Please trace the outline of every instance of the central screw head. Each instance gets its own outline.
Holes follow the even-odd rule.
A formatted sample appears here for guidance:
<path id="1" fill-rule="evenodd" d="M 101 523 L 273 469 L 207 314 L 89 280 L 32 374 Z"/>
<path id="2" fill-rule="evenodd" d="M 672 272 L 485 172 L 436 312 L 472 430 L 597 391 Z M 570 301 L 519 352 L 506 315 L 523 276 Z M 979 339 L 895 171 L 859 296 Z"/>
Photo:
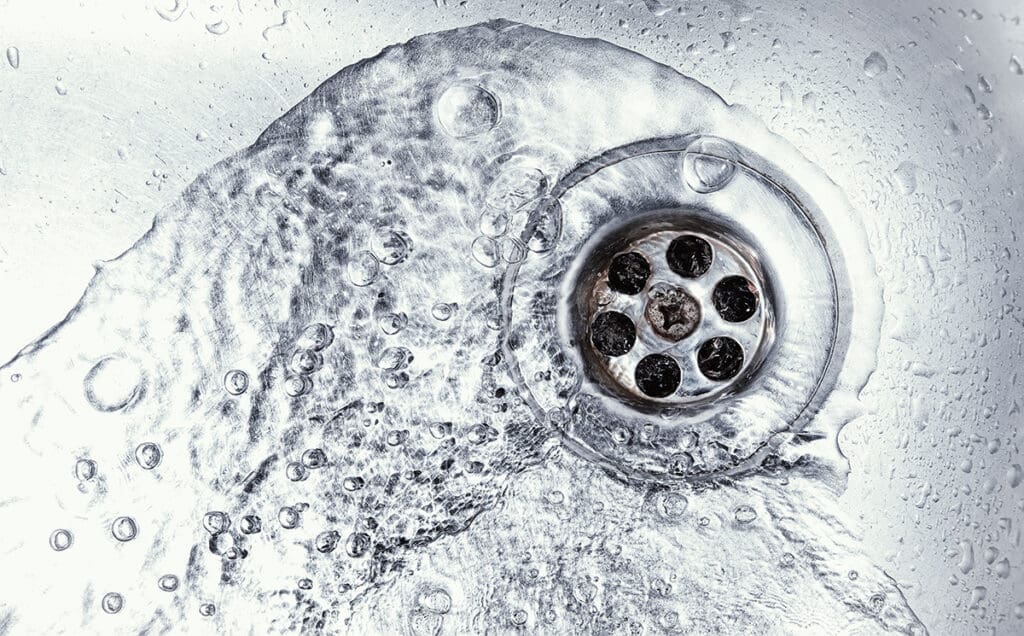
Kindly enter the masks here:
<path id="1" fill-rule="evenodd" d="M 682 288 L 665 284 L 660 284 L 652 288 L 645 310 L 645 317 L 656 333 L 664 338 L 673 342 L 678 342 L 693 333 L 701 319 L 701 312 L 700 303 L 690 295 Z"/>

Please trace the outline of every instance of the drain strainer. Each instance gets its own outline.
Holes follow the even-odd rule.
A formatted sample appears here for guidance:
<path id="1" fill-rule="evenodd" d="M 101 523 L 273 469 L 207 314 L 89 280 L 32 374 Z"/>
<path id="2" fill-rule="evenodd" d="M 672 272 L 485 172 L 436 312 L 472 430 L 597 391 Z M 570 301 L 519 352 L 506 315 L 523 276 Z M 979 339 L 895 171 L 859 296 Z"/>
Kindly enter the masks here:
<path id="1" fill-rule="evenodd" d="M 593 248 L 575 286 L 573 337 L 581 348 L 585 363 L 606 390 L 643 407 L 698 405 L 737 388 L 757 369 L 770 347 L 774 334 L 772 304 L 764 273 L 752 248 L 717 224 L 701 209 L 683 209 L 637 216 L 604 238 L 603 244 Z"/>
<path id="2" fill-rule="evenodd" d="M 532 228 L 543 237 L 541 254 L 529 258 L 508 273 L 510 329 L 507 345 L 534 407 L 563 432 L 568 445 L 629 479 L 700 479 L 757 465 L 784 439 L 802 431 L 836 384 L 851 329 L 849 280 L 824 210 L 781 169 L 748 148 L 713 137 L 695 135 L 640 143 L 603 154 L 562 179 L 534 214 Z"/>

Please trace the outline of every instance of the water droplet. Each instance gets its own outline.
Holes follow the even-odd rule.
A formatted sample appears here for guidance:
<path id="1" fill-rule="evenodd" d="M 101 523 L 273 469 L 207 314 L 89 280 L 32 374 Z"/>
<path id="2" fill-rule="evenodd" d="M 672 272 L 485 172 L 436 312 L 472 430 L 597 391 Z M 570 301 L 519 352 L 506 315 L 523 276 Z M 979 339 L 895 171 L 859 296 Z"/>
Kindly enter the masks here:
<path id="1" fill-rule="evenodd" d="M 179 579 L 176 575 L 170 574 L 165 574 L 159 578 L 157 584 L 159 589 L 166 592 L 172 592 L 178 589 Z"/>
<path id="2" fill-rule="evenodd" d="M 526 257 L 526 249 L 520 241 L 514 238 L 505 238 L 501 244 L 501 257 L 508 263 L 513 264 L 521 262 Z"/>
<path id="3" fill-rule="evenodd" d="M 124 600 L 121 594 L 115 592 L 111 592 L 106 594 L 102 597 L 101 604 L 103 611 L 109 614 L 115 614 L 121 611 L 124 605 Z"/>
<path id="4" fill-rule="evenodd" d="M 1024 65 L 1016 55 L 1011 55 L 1009 63 L 1009 68 L 1012 73 L 1019 75 L 1024 75 Z"/>
<path id="5" fill-rule="evenodd" d="M 870 78 L 873 78 L 884 73 L 888 70 L 888 63 L 882 54 L 876 51 L 872 51 L 864 61 L 863 66 L 864 73 Z"/>
<path id="6" fill-rule="evenodd" d="M 231 395 L 239 395 L 243 393 L 247 390 L 249 383 L 248 375 L 242 370 L 234 369 L 227 372 L 224 377 L 224 386 L 226 391 Z"/>
<path id="7" fill-rule="evenodd" d="M 118 356 L 110 356 L 99 361 L 86 375 L 84 381 L 85 397 L 92 406 L 99 411 L 110 412 L 124 408 L 141 393 L 143 379 L 141 371 L 135 363 Z"/>
<path id="8" fill-rule="evenodd" d="M 481 214 L 478 225 L 480 233 L 485 237 L 489 237 L 494 238 L 499 237 L 507 231 L 509 222 L 508 215 L 504 212 L 487 206 Z"/>
<path id="9" fill-rule="evenodd" d="M 351 492 L 362 489 L 365 484 L 364 480 L 360 477 L 347 477 L 343 479 L 342 485 L 345 490 Z"/>
<path id="10" fill-rule="evenodd" d="M 316 536 L 314 543 L 318 552 L 325 554 L 333 552 L 340 541 L 340 533 L 334 530 L 322 532 Z"/>
<path id="11" fill-rule="evenodd" d="M 207 24 L 206 27 L 207 31 L 215 35 L 221 35 L 225 33 L 229 30 L 229 24 L 223 20 L 219 20 L 212 23 Z"/>
<path id="12" fill-rule="evenodd" d="M 358 287 L 362 287 L 370 285 L 376 278 L 379 272 L 379 262 L 375 256 L 370 251 L 364 250 L 354 254 L 348 264 L 348 273 L 351 283 Z"/>
<path id="13" fill-rule="evenodd" d="M 54 87 L 57 94 L 61 96 L 65 96 L 67 94 L 68 90 L 66 86 L 62 81 L 58 81 Z"/>
<path id="14" fill-rule="evenodd" d="M 381 354 L 377 361 L 378 368 L 385 370 L 396 370 L 405 369 L 414 357 L 406 347 L 387 347 Z"/>
<path id="15" fill-rule="evenodd" d="M 214 604 L 210 603 L 205 603 L 200 606 L 199 612 L 202 616 L 207 617 L 213 616 L 216 612 L 216 608 Z"/>
<path id="16" fill-rule="evenodd" d="M 18 69 L 20 65 L 20 52 L 18 48 L 14 46 L 7 47 L 6 54 L 7 60 L 10 65 L 13 69 Z"/>
<path id="17" fill-rule="evenodd" d="M 682 166 L 683 178 L 687 186 L 699 193 L 710 193 L 725 187 L 732 179 L 736 171 L 737 152 L 731 143 L 712 137 L 702 137 L 691 143 L 684 153 Z"/>
<path id="18" fill-rule="evenodd" d="M 114 538 L 121 542 L 127 542 L 132 540 L 137 537 L 138 528 L 134 518 L 127 516 L 122 516 L 115 519 L 111 526 L 111 532 Z"/>
<path id="19" fill-rule="evenodd" d="M 907 161 L 903 161 L 896 169 L 893 174 L 896 183 L 901 193 L 905 195 L 913 194 L 916 190 L 917 186 L 917 167 L 914 163 Z"/>
<path id="20" fill-rule="evenodd" d="M 159 465 L 162 459 L 162 450 L 156 443 L 150 442 L 145 442 L 136 447 L 135 456 L 139 466 L 146 470 L 150 470 Z"/>
<path id="21" fill-rule="evenodd" d="M 689 502 L 687 498 L 680 493 L 670 492 L 663 492 L 658 494 L 655 501 L 655 507 L 660 517 L 666 520 L 676 520 L 683 516 L 687 509 Z"/>
<path id="22" fill-rule="evenodd" d="M 49 546 L 55 551 L 59 552 L 68 549 L 73 544 L 73 536 L 71 532 L 65 529 L 57 529 L 52 532 L 49 539 Z"/>
<path id="23" fill-rule="evenodd" d="M 172 7 L 168 9 L 157 7 L 155 9 L 159 16 L 166 21 L 173 22 L 179 19 L 184 13 L 187 7 L 187 0 L 174 0 L 174 3 Z"/>
<path id="24" fill-rule="evenodd" d="M 547 191 L 548 179 L 538 167 L 521 163 L 512 163 L 501 171 L 489 187 L 484 200 L 485 210 L 481 219 L 481 233 L 491 237 L 503 235 L 507 228 L 508 215 L 514 213 L 542 196 Z M 491 214 L 491 218 L 485 223 L 483 218 Z"/>
<path id="25" fill-rule="evenodd" d="M 756 511 L 752 506 L 746 505 L 739 505 L 734 512 L 734 516 L 736 521 L 741 524 L 748 524 L 754 521 L 758 516 Z"/>
<path id="26" fill-rule="evenodd" d="M 489 131 L 497 124 L 500 118 L 500 106 L 496 97 L 484 88 L 468 82 L 458 82 L 448 87 L 437 101 L 436 108 L 436 115 L 444 131 L 451 136 L 457 138 L 466 138 Z"/>

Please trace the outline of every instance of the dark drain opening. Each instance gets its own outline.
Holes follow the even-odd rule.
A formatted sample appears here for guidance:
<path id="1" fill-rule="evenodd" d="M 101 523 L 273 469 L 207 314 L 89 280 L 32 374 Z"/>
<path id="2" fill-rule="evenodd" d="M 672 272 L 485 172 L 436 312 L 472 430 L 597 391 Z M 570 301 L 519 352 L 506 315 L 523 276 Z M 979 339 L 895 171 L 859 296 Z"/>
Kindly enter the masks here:
<path id="1" fill-rule="evenodd" d="M 617 255 L 612 259 L 608 274 L 608 284 L 610 289 L 616 292 L 633 296 L 643 290 L 651 273 L 651 266 L 643 255 L 634 252 Z"/>
<path id="2" fill-rule="evenodd" d="M 592 331 L 592 341 L 596 349 L 605 355 L 612 357 L 624 355 L 632 349 L 636 340 L 636 330 L 633 322 L 629 317 L 619 312 L 611 311 L 600 314 L 594 321 Z"/>
<path id="3" fill-rule="evenodd" d="M 637 365 L 635 373 L 635 380 L 640 390 L 646 395 L 656 398 L 664 398 L 675 392 L 681 381 L 681 371 L 679 365 L 672 357 L 661 354 L 651 354 L 642 359 Z"/>
<path id="4" fill-rule="evenodd" d="M 713 257 L 712 246 L 705 240 L 695 235 L 685 235 L 673 240 L 670 244 L 666 253 L 667 262 L 671 270 L 680 276 L 686 278 L 698 278 L 708 271 L 711 265 Z"/>
<path id="5" fill-rule="evenodd" d="M 723 319 L 730 322 L 742 322 L 752 317 L 756 311 L 758 304 L 758 298 L 756 289 L 750 281 L 741 276 L 730 276 L 721 280 L 715 287 L 712 298 L 714 306 Z"/>
<path id="6" fill-rule="evenodd" d="M 701 372 L 708 378 L 715 381 L 729 380 L 737 375 L 742 367 L 744 359 L 744 353 L 740 344 L 731 338 L 727 337 L 714 337 L 702 344 L 697 355 L 698 366 Z"/>

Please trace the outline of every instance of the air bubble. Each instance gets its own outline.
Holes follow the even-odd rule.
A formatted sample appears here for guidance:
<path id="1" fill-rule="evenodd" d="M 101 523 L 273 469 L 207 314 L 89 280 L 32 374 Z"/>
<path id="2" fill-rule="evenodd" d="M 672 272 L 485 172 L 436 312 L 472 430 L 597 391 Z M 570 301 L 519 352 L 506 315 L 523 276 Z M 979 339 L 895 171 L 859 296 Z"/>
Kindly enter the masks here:
<path id="1" fill-rule="evenodd" d="M 332 530 L 319 533 L 314 540 L 314 544 L 317 551 L 324 554 L 328 554 L 334 551 L 340 541 L 340 533 L 333 530 Z"/>
<path id="2" fill-rule="evenodd" d="M 459 82 L 450 86 L 443 92 L 436 105 L 436 114 L 439 122 L 446 133 L 455 138 L 465 138 L 481 134 L 490 130 L 497 124 L 500 118 L 500 106 L 496 97 L 489 91 L 477 85 L 466 82 Z"/>
<path id="3" fill-rule="evenodd" d="M 528 225 L 529 230 L 527 248 L 531 251 L 537 253 L 544 253 L 553 249 L 561 234 L 562 216 L 562 207 L 558 199 L 549 197 L 541 200 L 531 216 Z"/>
<path id="4" fill-rule="evenodd" d="M 742 367 L 744 360 L 744 354 L 741 346 L 734 339 L 727 337 L 714 337 L 703 343 L 698 351 L 697 360 L 700 371 L 709 379 L 715 381 L 722 381 L 730 379 L 736 376 Z"/>
<path id="5" fill-rule="evenodd" d="M 288 506 L 280 508 L 279 512 L 278 519 L 281 526 L 286 529 L 294 529 L 300 525 L 300 514 L 295 508 Z"/>
<path id="6" fill-rule="evenodd" d="M 65 529 L 57 529 L 52 532 L 49 539 L 49 546 L 55 551 L 60 552 L 69 548 L 73 543 L 73 536 L 71 532 Z"/>
<path id="7" fill-rule="evenodd" d="M 262 529 L 262 521 L 257 515 L 245 515 L 240 519 L 239 527 L 242 533 L 248 535 L 259 533 Z"/>
<path id="8" fill-rule="evenodd" d="M 214 604 L 210 603 L 205 603 L 200 606 L 199 612 L 201 616 L 208 617 L 212 617 L 216 612 L 216 608 Z"/>
<path id="9" fill-rule="evenodd" d="M 157 585 L 160 590 L 166 592 L 172 592 L 176 591 L 179 585 L 179 579 L 176 575 L 170 574 L 165 574 L 158 579 Z"/>
<path id="10" fill-rule="evenodd" d="M 379 262 L 375 256 L 370 251 L 364 250 L 354 254 L 349 261 L 348 266 L 348 272 L 349 278 L 353 285 L 360 287 L 364 287 L 370 285 L 378 276 L 380 267 Z"/>
<path id="11" fill-rule="evenodd" d="M 350 535 L 346 542 L 346 552 L 350 557 L 357 558 L 364 556 L 370 548 L 370 538 L 366 533 L 358 532 Z"/>
<path id="12" fill-rule="evenodd" d="M 342 484 L 343 489 L 349 492 L 353 492 L 362 489 L 365 485 L 364 480 L 360 477 L 347 477 L 343 479 Z"/>
<path id="13" fill-rule="evenodd" d="M 681 379 L 681 371 L 679 365 L 672 357 L 662 354 L 652 354 L 643 358 L 637 365 L 634 375 L 637 386 L 645 394 L 654 398 L 663 398 L 672 394 L 679 386 Z"/>
<path id="14" fill-rule="evenodd" d="M 390 266 L 398 264 L 405 260 L 409 251 L 409 242 L 406 236 L 395 230 L 385 230 L 375 234 L 371 242 L 371 250 L 380 263 Z"/>
<path id="15" fill-rule="evenodd" d="M 95 478 L 97 471 L 97 465 L 93 460 L 84 458 L 76 461 L 75 468 L 75 475 L 78 480 L 83 481 L 89 481 Z"/>
<path id="16" fill-rule="evenodd" d="M 682 165 L 683 178 L 687 186 L 699 193 L 709 193 L 719 190 L 727 185 L 735 175 L 737 156 L 735 148 L 724 140 L 712 137 L 703 137 L 691 143 L 684 153 Z"/>
<path id="17" fill-rule="evenodd" d="M 418 608 L 431 613 L 439 615 L 447 614 L 451 610 L 452 602 L 451 596 L 445 589 L 438 587 L 427 587 L 419 591 L 416 601 Z"/>
<path id="18" fill-rule="evenodd" d="M 86 375 L 84 381 L 84 388 L 86 399 L 96 409 L 103 412 L 110 412 L 122 409 L 135 399 L 141 391 L 143 378 L 140 370 L 136 364 L 120 356 L 110 356 L 99 361 Z"/>
<path id="19" fill-rule="evenodd" d="M 437 302 L 431 309 L 431 314 L 434 319 L 442 322 L 450 319 L 454 314 L 457 306 L 452 303 Z"/>
<path id="20" fill-rule="evenodd" d="M 111 532 L 113 537 L 120 542 L 127 542 L 136 538 L 138 530 L 137 524 L 133 518 L 128 516 L 122 516 L 115 519 L 111 526 Z"/>
<path id="21" fill-rule="evenodd" d="M 509 220 L 507 214 L 500 210 L 488 207 L 481 213 L 478 224 L 478 228 L 481 234 L 486 237 L 495 238 L 502 236 L 508 229 Z"/>
<path id="22" fill-rule="evenodd" d="M 289 480 L 293 482 L 298 482 L 306 480 L 309 474 L 307 469 L 302 463 L 292 461 L 288 463 L 286 467 L 286 475 Z"/>
<path id="23" fill-rule="evenodd" d="M 226 391 L 231 395 L 239 395 L 243 393 L 247 390 L 249 383 L 248 375 L 242 370 L 234 369 L 227 372 L 224 377 L 224 386 Z"/>
<path id="24" fill-rule="evenodd" d="M 383 350 L 377 360 L 377 367 L 383 370 L 394 371 L 406 368 L 413 359 L 413 355 L 406 347 L 394 346 Z"/>
<path id="25" fill-rule="evenodd" d="M 304 349 L 310 349 L 314 351 L 321 351 L 329 346 L 334 341 L 334 335 L 332 327 L 323 323 L 312 323 L 304 328 L 296 343 L 299 348 Z"/>
<path id="26" fill-rule="evenodd" d="M 137 462 L 140 467 L 146 470 L 151 470 L 157 467 L 161 463 L 162 457 L 162 450 L 156 443 L 150 442 L 145 442 L 138 445 L 135 451 L 135 457 Z"/>
<path id="27" fill-rule="evenodd" d="M 284 381 L 284 390 L 287 395 L 291 397 L 299 397 L 309 392 L 312 388 L 312 380 L 306 376 L 297 374 L 286 377 Z"/>
<path id="28" fill-rule="evenodd" d="M 496 266 L 500 259 L 500 250 L 495 240 L 485 236 L 480 236 L 475 239 L 471 246 L 471 253 L 474 259 L 481 265 L 488 268 L 492 268 Z"/>
<path id="29" fill-rule="evenodd" d="M 395 335 L 404 329 L 408 323 L 408 319 L 405 313 L 389 313 L 380 317 L 378 324 L 382 332 L 388 335 Z"/>
<path id="30" fill-rule="evenodd" d="M 318 469 L 324 467 L 327 463 L 327 456 L 324 450 L 320 448 L 314 448 L 305 450 L 302 456 L 302 464 L 309 469 Z"/>
<path id="31" fill-rule="evenodd" d="M 202 524 L 205 530 L 212 535 L 226 531 L 230 526 L 230 520 L 227 514 L 221 511 L 209 511 L 203 516 Z"/>
<path id="32" fill-rule="evenodd" d="M 323 357 L 317 352 L 310 349 L 299 349 L 293 353 L 290 363 L 290 369 L 296 373 L 303 375 L 308 375 L 313 373 L 319 369 L 323 363 Z"/>
<path id="33" fill-rule="evenodd" d="M 756 520 L 758 515 L 755 509 L 749 505 L 739 505 L 734 511 L 734 517 L 737 523 L 745 525 L 751 523 Z"/>

